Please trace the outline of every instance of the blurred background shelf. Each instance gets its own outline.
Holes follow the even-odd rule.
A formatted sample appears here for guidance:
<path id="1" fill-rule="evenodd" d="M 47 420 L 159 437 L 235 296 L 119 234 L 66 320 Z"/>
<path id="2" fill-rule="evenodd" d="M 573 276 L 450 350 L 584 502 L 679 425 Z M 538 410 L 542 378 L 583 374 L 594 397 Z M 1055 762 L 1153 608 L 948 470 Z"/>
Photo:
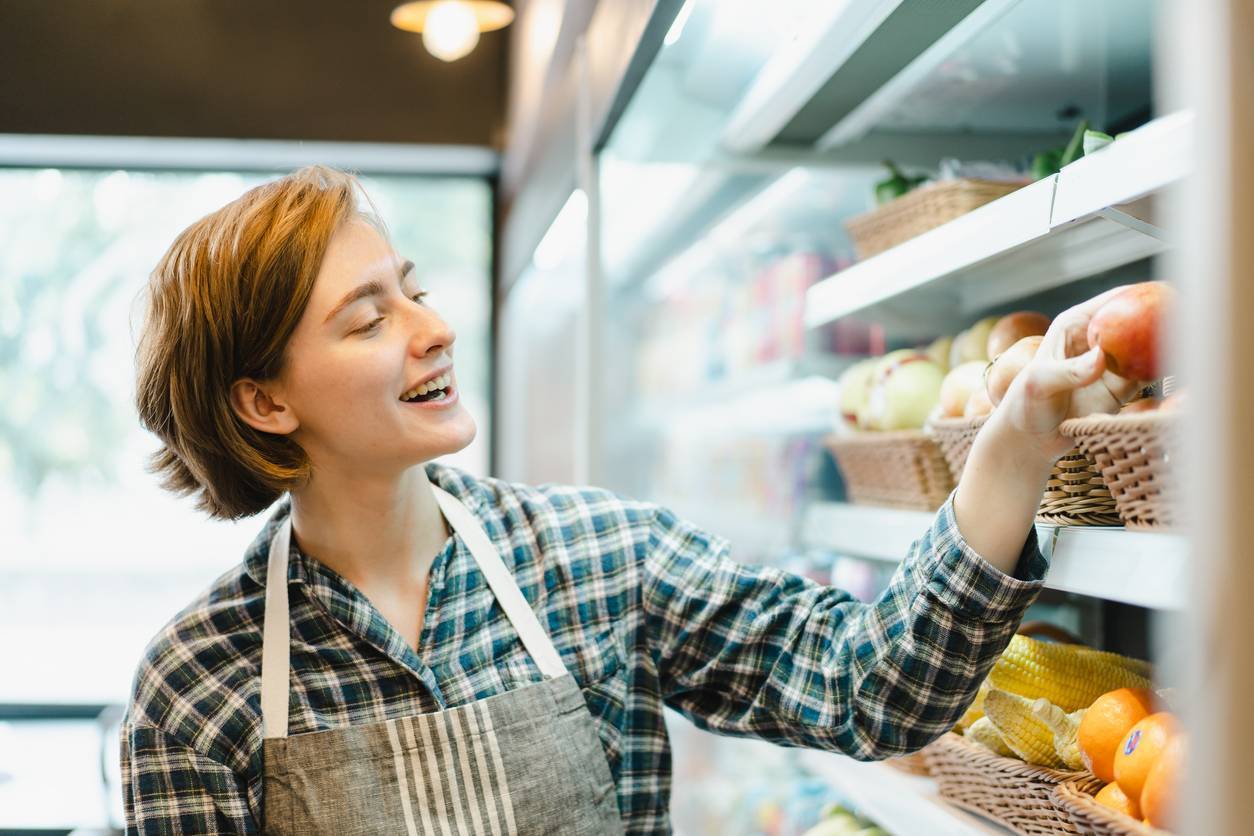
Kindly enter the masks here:
<path id="1" fill-rule="evenodd" d="M 896 337 L 925 337 L 941 328 L 958 328 L 987 307 L 1010 302 L 1155 255 L 1168 247 L 1167 237 L 1158 225 L 1156 194 L 1185 175 L 1190 167 L 1193 121 L 1189 113 L 1176 113 L 1151 122 L 1104 149 L 1065 168 L 1060 174 L 1046 178 L 820 281 L 807 291 L 806 322 L 810 328 L 849 316 L 877 319 Z"/>
<path id="2" fill-rule="evenodd" d="M 1187 603 L 1189 551 L 1187 539 L 1181 535 L 1110 528 L 1065 527 L 1037 525 L 1040 548 L 1052 564 L 1046 579 L 1046 588 L 1157 609 L 1182 609 Z M 931 526 L 934 514 L 843 503 L 815 503 L 806 510 L 802 524 L 801 541 L 810 548 L 823 549 L 846 555 L 895 562 L 903 561 L 911 544 Z"/>
<path id="3" fill-rule="evenodd" d="M 861 762 L 845 756 L 825 751 L 805 750 L 800 753 L 801 764 L 846 795 L 857 810 L 893 834 L 927 834 L 931 836 L 1003 836 L 1012 832 L 991 821 L 964 811 L 941 798 L 932 779 L 905 773 L 882 762 Z"/>

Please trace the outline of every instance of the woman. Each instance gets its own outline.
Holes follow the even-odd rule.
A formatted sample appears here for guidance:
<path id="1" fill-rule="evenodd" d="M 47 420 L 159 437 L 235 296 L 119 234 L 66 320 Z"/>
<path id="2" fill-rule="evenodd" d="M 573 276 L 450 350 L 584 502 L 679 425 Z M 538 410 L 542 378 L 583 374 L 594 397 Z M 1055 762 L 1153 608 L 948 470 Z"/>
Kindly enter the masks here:
<path id="1" fill-rule="evenodd" d="M 371 216 L 359 211 L 352 177 L 314 166 L 255 189 L 183 231 L 151 275 L 149 311 L 137 354 L 139 418 L 164 444 L 152 463 L 166 484 L 218 519 L 248 518 L 280 501 L 240 564 L 219 578 L 153 639 L 138 669 L 122 735 L 127 828 L 146 833 L 640 833 L 668 831 L 669 756 L 662 708 L 676 708 L 704 728 L 875 759 L 916 750 L 954 725 L 1040 588 L 1046 567 L 1031 524 L 1052 462 L 1070 447 L 1057 431 L 1064 417 L 1115 409 L 1136 387 L 1104 371 L 1101 352 L 1083 353 L 1085 325 L 1101 299 L 1063 313 L 974 445 L 961 484 L 914 546 L 882 597 L 870 604 L 779 570 L 740 565 L 728 557 L 728 545 L 656 505 L 589 488 L 520 485 L 471 475 L 431 461 L 469 445 L 476 428 L 458 401 L 454 333 L 425 303 L 417 278 Z"/>

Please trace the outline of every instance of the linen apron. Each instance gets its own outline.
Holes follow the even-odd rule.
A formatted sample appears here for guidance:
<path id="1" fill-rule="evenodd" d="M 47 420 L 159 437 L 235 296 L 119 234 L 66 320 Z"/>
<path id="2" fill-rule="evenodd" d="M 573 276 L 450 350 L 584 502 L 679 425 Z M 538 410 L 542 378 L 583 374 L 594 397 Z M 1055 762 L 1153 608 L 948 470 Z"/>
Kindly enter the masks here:
<path id="1" fill-rule="evenodd" d="M 287 733 L 290 660 L 290 632 L 287 587 L 286 581 L 291 527 L 290 516 L 270 542 L 263 636 L 262 693 L 264 780 L 264 832 L 273 836 L 292 834 L 436 834 L 444 836 L 483 834 L 622 834 L 614 783 L 583 695 L 478 521 L 457 498 L 432 484 L 443 515 L 466 544 L 522 642 L 544 675 L 543 681 L 451 709 L 288 737 Z"/>

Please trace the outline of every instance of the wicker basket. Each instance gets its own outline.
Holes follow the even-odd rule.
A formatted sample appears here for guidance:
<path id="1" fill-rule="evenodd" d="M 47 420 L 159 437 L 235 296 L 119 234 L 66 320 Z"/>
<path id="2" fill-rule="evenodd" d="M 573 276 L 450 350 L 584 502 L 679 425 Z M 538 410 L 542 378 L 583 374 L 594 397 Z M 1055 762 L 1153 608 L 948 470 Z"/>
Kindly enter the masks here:
<path id="1" fill-rule="evenodd" d="M 1122 522 L 1130 529 L 1161 530 L 1177 526 L 1175 481 L 1171 471 L 1171 455 L 1176 447 L 1177 414 L 1173 413 L 1151 412 L 1125 415 L 1090 417 L 1065 422 L 1062 429 L 1095 463 L 1113 499 Z"/>
<path id="2" fill-rule="evenodd" d="M 1065 781 L 1073 782 L 1082 789 L 1093 792 L 1100 788 L 1101 782 L 1087 772 L 1065 772 L 1028 764 L 1020 760 L 1000 756 L 952 732 L 945 735 L 924 749 L 932 776 L 936 780 L 940 795 L 957 806 L 994 819 L 1018 833 L 1039 836 L 1088 833 L 1076 826 L 1068 812 L 1058 806 L 1054 799 L 1054 788 Z"/>
<path id="3" fill-rule="evenodd" d="M 943 418 L 930 421 L 925 429 L 937 442 L 948 464 L 955 483 L 960 479 L 962 471 L 974 440 L 980 429 L 987 420 L 987 415 L 973 418 Z"/>
<path id="4" fill-rule="evenodd" d="M 1118 526 L 1122 524 L 1114 499 L 1093 462 L 1082 451 L 1074 450 L 1056 462 L 1047 483 L 1036 518 L 1038 522 L 1055 525 Z"/>
<path id="5" fill-rule="evenodd" d="M 916 510 L 935 511 L 943 504 L 955 486 L 947 464 L 936 442 L 919 429 L 887 432 L 868 432 L 828 437 L 826 441 L 844 477 L 850 500 L 856 504 L 869 504 Z"/>
<path id="6" fill-rule="evenodd" d="M 968 178 L 937 182 L 920 187 L 873 210 L 854 217 L 844 222 L 859 258 L 865 259 L 948 222 L 1024 186 L 1025 182 L 994 181 Z"/>
<path id="7" fill-rule="evenodd" d="M 1047 483 L 1037 515 L 1037 522 L 1055 525 L 1118 526 L 1122 524 L 1115 500 L 1093 462 L 1079 450 L 1074 450 L 1056 463 Z M 955 483 L 960 477 L 973 442 L 986 417 L 967 419 L 938 419 L 929 424 L 928 431 L 936 440 L 951 470 Z"/>
<path id="8" fill-rule="evenodd" d="M 1171 836 L 1167 832 L 1150 826 L 1097 803 L 1092 795 L 1101 785 L 1099 781 L 1095 789 L 1073 781 L 1066 781 L 1057 785 L 1052 792 L 1055 804 L 1069 815 L 1078 832 L 1100 836 Z"/>

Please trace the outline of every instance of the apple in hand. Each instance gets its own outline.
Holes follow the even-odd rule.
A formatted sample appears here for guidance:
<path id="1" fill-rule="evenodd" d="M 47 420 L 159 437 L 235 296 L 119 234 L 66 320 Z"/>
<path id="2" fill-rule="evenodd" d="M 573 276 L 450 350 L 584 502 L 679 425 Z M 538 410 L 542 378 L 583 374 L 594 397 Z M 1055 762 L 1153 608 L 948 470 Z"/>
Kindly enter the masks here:
<path id="1" fill-rule="evenodd" d="M 1023 370 L 1034 357 L 1043 340 L 1043 336 L 1029 336 L 1021 339 L 1001 354 L 990 366 L 986 380 L 986 389 L 990 402 L 995 406 L 1001 402 L 1015 377 Z"/>
<path id="2" fill-rule="evenodd" d="M 1162 375 L 1159 350 L 1162 332 L 1174 302 L 1175 291 L 1164 282 L 1152 281 L 1129 286 L 1106 302 L 1093 316 L 1088 326 L 1087 337 L 1090 348 L 1100 346 L 1106 357 L 1106 366 L 1113 373 L 1128 380 L 1141 381 L 1155 380 Z"/>
<path id="3" fill-rule="evenodd" d="M 989 334 L 987 344 L 987 357 L 993 361 L 1002 353 L 1024 337 L 1045 335 L 1051 322 L 1050 318 L 1041 313 L 1030 311 L 1021 311 L 1005 315 L 998 321 Z"/>

